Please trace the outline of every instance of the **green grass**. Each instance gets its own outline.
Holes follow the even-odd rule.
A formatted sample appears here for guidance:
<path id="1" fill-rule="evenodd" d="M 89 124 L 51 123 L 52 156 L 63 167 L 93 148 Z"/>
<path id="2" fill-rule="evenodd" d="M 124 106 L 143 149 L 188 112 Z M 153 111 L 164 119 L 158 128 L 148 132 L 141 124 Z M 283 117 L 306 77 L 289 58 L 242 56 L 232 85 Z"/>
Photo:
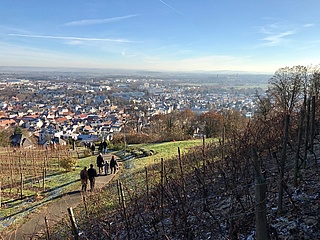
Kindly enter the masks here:
<path id="1" fill-rule="evenodd" d="M 181 155 L 187 152 L 193 147 L 197 146 L 202 145 L 202 139 L 196 139 L 198 140 L 178 141 L 172 142 L 168 142 L 156 144 L 138 144 L 134 147 L 143 148 L 147 150 L 154 150 L 155 154 L 151 156 L 139 159 L 135 159 L 134 162 L 136 169 L 141 167 L 148 166 L 160 161 L 162 157 L 165 160 L 171 159 L 173 157 L 178 155 L 178 146 L 180 150 Z M 213 140 L 206 140 L 207 142 Z"/>

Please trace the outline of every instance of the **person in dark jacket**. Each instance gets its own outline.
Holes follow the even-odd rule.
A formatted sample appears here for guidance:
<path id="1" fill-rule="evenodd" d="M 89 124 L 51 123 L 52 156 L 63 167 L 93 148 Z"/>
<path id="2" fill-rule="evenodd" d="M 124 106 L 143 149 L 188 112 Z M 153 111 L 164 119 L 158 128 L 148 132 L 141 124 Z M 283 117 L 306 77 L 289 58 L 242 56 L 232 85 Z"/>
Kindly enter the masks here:
<path id="1" fill-rule="evenodd" d="M 115 159 L 113 155 L 110 161 L 110 168 L 111 174 L 114 173 L 115 174 L 116 173 L 116 169 L 118 165 L 116 160 Z"/>
<path id="2" fill-rule="evenodd" d="M 95 152 L 95 145 L 96 144 L 92 143 L 90 148 L 92 153 L 93 156 Z"/>
<path id="3" fill-rule="evenodd" d="M 107 142 L 104 140 L 102 143 L 102 147 L 103 149 L 102 150 L 105 155 L 107 151 Z"/>
<path id="4" fill-rule="evenodd" d="M 82 188 L 82 191 L 86 192 L 87 191 L 88 175 L 87 167 L 83 167 L 85 168 L 82 171 L 81 169 L 80 176 Z"/>
<path id="5" fill-rule="evenodd" d="M 105 168 L 104 172 L 105 170 L 105 175 L 109 174 L 108 173 L 109 168 L 109 164 L 107 160 L 105 162 Z"/>
<path id="6" fill-rule="evenodd" d="M 93 168 L 93 164 L 90 164 L 90 168 L 88 170 L 88 175 L 90 183 L 90 190 L 92 191 L 94 190 L 95 182 L 95 177 L 97 176 L 97 172 L 96 169 Z"/>
<path id="7" fill-rule="evenodd" d="M 104 161 L 102 154 L 103 153 L 99 153 L 98 157 L 97 158 L 97 163 L 96 161 L 99 172 L 99 176 L 103 171 Z"/>

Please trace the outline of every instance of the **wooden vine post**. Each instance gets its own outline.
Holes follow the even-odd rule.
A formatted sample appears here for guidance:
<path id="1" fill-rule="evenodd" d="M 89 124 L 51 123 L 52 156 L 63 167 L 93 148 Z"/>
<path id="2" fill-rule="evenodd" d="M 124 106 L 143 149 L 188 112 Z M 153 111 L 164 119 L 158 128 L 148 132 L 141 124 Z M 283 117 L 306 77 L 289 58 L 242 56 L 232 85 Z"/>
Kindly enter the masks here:
<path id="1" fill-rule="evenodd" d="M 149 199 L 149 189 L 148 174 L 148 170 L 146 166 L 145 165 L 145 170 L 146 184 L 146 189 L 147 199 Z"/>
<path id="2" fill-rule="evenodd" d="M 45 169 L 44 167 L 43 169 L 43 182 L 42 186 L 43 184 L 42 188 L 43 186 L 43 191 L 45 191 L 45 176 L 46 178 L 45 174 L 46 176 Z"/>
<path id="3" fill-rule="evenodd" d="M 223 126 L 222 137 L 222 149 L 221 156 L 223 160 L 225 157 L 225 126 Z"/>
<path id="4" fill-rule="evenodd" d="M 255 173 L 255 203 L 256 209 L 255 209 L 256 231 L 256 238 L 254 239 L 261 240 L 269 240 L 268 228 L 267 221 L 266 197 L 266 181 L 261 172 L 260 165 L 257 153 L 257 151 L 254 147 L 252 150 L 252 156 L 254 165 Z"/>
<path id="5" fill-rule="evenodd" d="M 310 151 L 313 152 L 314 152 L 314 145 L 315 129 L 315 113 L 316 109 L 315 96 L 312 96 L 311 103 L 311 117 L 310 134 Z"/>
<path id="6" fill-rule="evenodd" d="M 50 230 L 48 220 L 46 216 L 44 218 L 46 230 L 46 239 L 49 240 L 50 240 Z"/>
<path id="7" fill-rule="evenodd" d="M 181 156 L 180 147 L 178 147 L 178 158 L 179 164 L 180 174 L 182 182 L 182 189 L 183 195 L 183 199 L 186 200 L 186 186 L 184 173 L 182 161 Z"/>
<path id="8" fill-rule="evenodd" d="M 119 188 L 121 200 L 121 204 L 122 208 L 125 221 L 126 229 L 127 229 L 128 237 L 129 240 L 131 239 L 130 235 L 129 222 L 127 217 L 126 210 L 125 197 L 124 197 L 122 184 L 123 183 L 119 182 Z"/>
<path id="9" fill-rule="evenodd" d="M 295 155 L 294 164 L 294 178 L 293 183 L 296 188 L 298 185 L 298 180 L 299 170 L 300 150 L 302 142 L 303 125 L 305 117 L 306 105 L 306 97 L 305 97 L 302 108 L 300 112 L 299 126 L 298 130 L 297 143 L 297 147 Z"/>
<path id="10" fill-rule="evenodd" d="M 310 106 L 311 104 L 310 97 L 307 101 L 307 107 L 306 105 L 307 110 L 306 111 L 306 115 L 305 138 L 304 147 L 303 162 L 303 166 L 305 169 L 307 161 L 307 156 L 309 144 L 310 124 Z"/>
<path id="11" fill-rule="evenodd" d="M 202 144 L 202 177 L 202 185 L 203 203 L 203 207 L 204 211 L 208 211 L 207 202 L 207 198 L 206 181 L 206 166 L 205 149 L 205 138 L 203 135 Z M 223 140 L 223 145 L 224 143 L 224 138 Z"/>
<path id="12" fill-rule="evenodd" d="M 74 239 L 77 240 L 79 239 L 78 229 L 75 219 L 72 207 L 71 207 L 67 209 L 68 211 L 69 216 L 72 228 L 73 236 L 74 234 Z"/>
<path id="13" fill-rule="evenodd" d="M 2 205 L 2 183 L 0 180 L 0 209 Z"/>
<path id="14" fill-rule="evenodd" d="M 283 201 L 284 179 L 285 164 L 286 160 L 287 148 L 288 137 L 289 125 L 290 115 L 287 114 L 285 117 L 284 132 L 282 147 L 281 157 L 280 162 L 280 170 L 278 186 L 279 187 L 278 190 L 278 214 L 281 214 L 283 209 Z"/>
<path id="15" fill-rule="evenodd" d="M 21 183 L 20 188 L 20 199 L 23 199 L 23 175 L 21 171 L 20 175 L 20 179 Z"/>
<path id="16" fill-rule="evenodd" d="M 161 173 L 160 180 L 161 193 L 160 200 L 161 216 L 161 220 L 163 220 L 164 212 L 164 207 L 163 209 L 164 201 L 164 160 L 165 159 L 161 158 L 161 168 L 160 175 Z"/>
<path id="17" fill-rule="evenodd" d="M 116 180 L 117 185 L 117 189 L 118 197 L 119 205 L 121 205 L 121 201 L 120 186 L 120 181 L 118 180 Z"/>

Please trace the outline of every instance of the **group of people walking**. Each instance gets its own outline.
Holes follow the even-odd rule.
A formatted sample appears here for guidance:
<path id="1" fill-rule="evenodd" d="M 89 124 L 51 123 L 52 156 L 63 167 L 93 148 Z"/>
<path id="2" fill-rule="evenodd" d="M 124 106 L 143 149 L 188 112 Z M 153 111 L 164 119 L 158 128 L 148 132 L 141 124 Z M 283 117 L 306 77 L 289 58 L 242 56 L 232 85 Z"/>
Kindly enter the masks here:
<path id="1" fill-rule="evenodd" d="M 106 154 L 107 150 L 107 148 L 108 144 L 107 144 L 106 140 L 105 140 L 101 142 L 98 147 L 98 151 L 101 153 Z M 96 146 L 94 142 L 84 142 L 84 147 L 90 149 L 93 156 L 95 154 Z"/>
<path id="2" fill-rule="evenodd" d="M 90 190 L 92 191 L 94 190 L 95 182 L 95 178 L 100 175 L 104 172 L 104 175 L 107 175 L 109 171 L 109 166 L 111 174 L 115 174 L 118 166 L 117 162 L 112 154 L 110 162 L 104 160 L 101 152 L 97 157 L 96 164 L 97 164 L 99 175 L 93 165 L 94 164 L 90 164 L 90 168 L 85 167 L 81 170 L 80 175 L 81 183 L 82 187 L 82 191 L 87 191 L 87 187 L 88 181 L 89 179 L 90 185 Z"/>

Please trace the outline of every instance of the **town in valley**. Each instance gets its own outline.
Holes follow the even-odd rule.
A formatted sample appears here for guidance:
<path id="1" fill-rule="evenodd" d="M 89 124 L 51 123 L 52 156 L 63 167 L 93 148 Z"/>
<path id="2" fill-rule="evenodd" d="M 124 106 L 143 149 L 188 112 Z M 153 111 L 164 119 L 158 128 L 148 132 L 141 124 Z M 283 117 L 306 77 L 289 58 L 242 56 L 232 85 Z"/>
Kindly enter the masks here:
<path id="1" fill-rule="evenodd" d="M 67 139 L 97 141 L 102 139 L 111 140 L 114 134 L 119 133 L 127 121 L 142 127 L 148 126 L 150 117 L 159 114 L 167 114 L 173 111 L 180 111 L 188 108 L 197 114 L 205 113 L 211 110 L 221 111 L 225 109 L 238 111 L 244 116 L 249 118 L 253 116 L 257 106 L 256 102 L 257 94 L 264 96 L 270 75 L 265 74 L 257 74 L 226 72 L 193 72 L 187 73 L 117 70 L 79 69 L 55 69 L 17 68 L 2 68 L 0 72 L 0 127 L 18 126 L 27 130 L 38 139 L 38 144 L 43 145 L 54 141 L 59 144 L 63 144 Z"/>

